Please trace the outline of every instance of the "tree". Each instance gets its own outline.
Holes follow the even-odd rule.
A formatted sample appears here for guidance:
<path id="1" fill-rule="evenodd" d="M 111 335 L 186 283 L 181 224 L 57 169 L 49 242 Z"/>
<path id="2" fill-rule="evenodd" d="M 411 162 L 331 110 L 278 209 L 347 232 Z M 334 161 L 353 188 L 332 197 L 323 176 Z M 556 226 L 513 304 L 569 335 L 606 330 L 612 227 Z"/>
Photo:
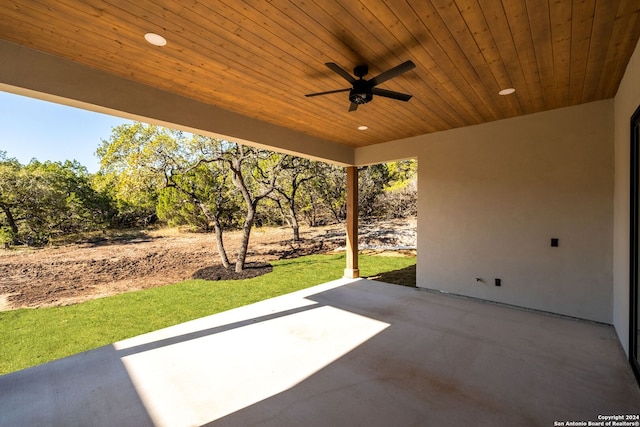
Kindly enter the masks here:
<path id="1" fill-rule="evenodd" d="M 317 227 L 322 221 L 322 217 L 321 202 L 319 194 L 314 188 L 311 180 L 301 185 L 302 191 L 299 198 L 300 202 L 300 212 L 307 223 L 311 227 Z"/>
<path id="2" fill-rule="evenodd" d="M 346 218 L 346 172 L 344 168 L 321 162 L 317 162 L 315 169 L 315 176 L 311 183 L 312 191 L 317 194 L 317 198 L 311 198 L 312 201 L 319 202 L 323 204 L 330 212 L 333 218 L 337 222 L 343 222 Z"/>
<path id="3" fill-rule="evenodd" d="M 0 226 L 0 243 L 3 247 L 4 249 L 8 249 L 14 242 L 14 235 L 10 228 L 5 226 Z"/>
<path id="4" fill-rule="evenodd" d="M 21 206 L 21 199 L 25 196 L 21 193 L 24 189 L 24 185 L 21 174 L 22 165 L 14 158 L 8 158 L 6 152 L 0 150 L 0 208 L 4 214 L 5 220 L 7 225 L 10 230 L 14 240 L 16 239 L 19 231 L 15 215 L 16 211 Z"/>
<path id="5" fill-rule="evenodd" d="M 275 189 L 280 197 L 276 197 L 275 199 L 285 219 L 293 230 L 293 241 L 296 242 L 300 241 L 298 216 L 297 201 L 299 192 L 304 184 L 312 179 L 314 175 L 312 168 L 316 162 L 310 160 L 288 155 L 283 155 L 282 170 L 277 179 L 277 185 Z M 283 209 L 282 204 L 286 205 L 286 211 Z"/>
<path id="6" fill-rule="evenodd" d="M 177 147 L 176 139 L 179 135 L 173 131 L 163 130 L 156 126 L 147 126 L 141 123 L 123 125 L 113 128 L 109 140 L 102 140 L 95 153 L 100 160 L 100 169 L 95 178 L 94 184 L 98 190 L 109 194 L 116 204 L 117 214 L 113 219 L 112 225 L 120 227 L 129 227 L 145 225 L 151 222 L 155 216 L 159 190 L 163 183 L 162 175 L 157 173 L 153 163 L 156 149 L 168 145 L 172 148 Z"/>
<path id="7" fill-rule="evenodd" d="M 417 161 L 413 160 L 404 160 L 395 162 L 387 163 L 389 178 L 377 203 L 377 209 L 380 215 L 386 218 L 400 218 L 413 217 L 417 215 Z"/>
<path id="8" fill-rule="evenodd" d="M 158 194 L 164 194 L 162 199 L 163 207 L 183 202 L 192 204 L 193 208 L 214 227 L 217 247 L 223 266 L 230 267 L 223 240 L 223 217 L 232 218 L 238 206 L 237 199 L 241 199 L 245 208 L 245 215 L 242 221 L 243 237 L 236 259 L 235 271 L 240 272 L 244 269 L 251 230 L 254 223 L 258 204 L 274 190 L 277 173 L 281 170 L 282 157 L 272 152 L 248 147 L 232 142 L 196 135 L 187 137 L 182 132 L 139 123 L 120 126 L 114 129 L 109 141 L 103 141 L 97 152 L 101 162 L 101 174 L 116 180 L 117 191 L 131 199 L 131 195 L 155 195 L 154 206 L 158 206 Z M 236 193 L 230 190 L 229 182 L 234 186 Z M 165 217 L 169 216 L 168 212 L 162 211 Z M 192 219 L 195 211 L 190 211 Z"/>
<path id="9" fill-rule="evenodd" d="M 269 195 L 275 188 L 276 177 L 281 169 L 282 157 L 272 152 L 244 146 L 236 143 L 198 136 L 194 136 L 194 141 L 201 143 L 197 145 L 197 162 L 192 166 L 187 168 L 186 172 L 194 171 L 199 167 L 217 165 L 215 172 L 216 180 L 219 184 L 215 199 L 215 211 L 207 213 L 208 206 L 202 203 L 203 213 L 211 215 L 216 232 L 219 251 L 223 260 L 223 265 L 228 266 L 228 260 L 222 246 L 219 217 L 224 211 L 222 207 L 229 198 L 223 195 L 228 193 L 224 186 L 226 169 L 231 172 L 231 182 L 240 194 L 244 202 L 245 214 L 242 225 L 242 240 L 236 258 L 235 271 L 239 273 L 244 270 L 249 243 L 251 231 L 254 224 L 259 203 Z M 166 186 L 173 186 L 195 198 L 195 192 L 186 190 L 184 186 L 180 186 L 174 178 L 175 173 L 165 174 Z"/>
<path id="10" fill-rule="evenodd" d="M 225 268 L 231 267 L 224 245 L 223 237 L 224 223 L 223 217 L 231 218 L 238 205 L 234 197 L 230 194 L 228 182 L 228 170 L 221 156 L 222 141 L 195 135 L 191 141 L 186 143 L 188 152 L 186 163 L 180 166 L 177 162 L 169 161 L 169 154 L 163 153 L 169 165 L 173 163 L 174 167 L 163 170 L 166 187 L 187 197 L 189 202 L 196 207 L 209 225 L 213 225 L 218 253 Z"/>
<path id="11" fill-rule="evenodd" d="M 49 226 L 64 233 L 94 230 L 109 222 L 110 218 L 114 213 L 114 207 L 108 194 L 96 191 L 93 186 L 93 178 L 88 172 L 78 161 L 68 161 L 62 162 L 41 162 L 33 161 L 27 166 L 27 170 L 41 170 L 48 183 L 47 190 L 52 193 L 45 199 L 55 210 L 50 212 L 52 221 Z"/>
<path id="12" fill-rule="evenodd" d="M 4 215 L 4 221 L 14 238 L 14 244 L 21 240 L 28 243 L 45 242 L 50 235 L 96 229 L 107 221 L 112 211 L 110 201 L 105 195 L 97 193 L 92 186 L 91 176 L 84 167 L 75 161 L 55 162 L 40 162 L 34 159 L 25 167 L 15 160 L 7 158 L 5 153 L 0 153 L 0 209 Z"/>
<path id="13" fill-rule="evenodd" d="M 284 157 L 272 152 L 244 146 L 236 143 L 230 143 L 222 158 L 228 162 L 232 173 L 232 182 L 241 194 L 244 201 L 246 210 L 244 219 L 242 239 L 236 260 L 235 272 L 241 272 L 244 268 L 251 231 L 254 224 L 258 204 L 275 190 L 277 177 L 282 168 Z"/>
<path id="14" fill-rule="evenodd" d="M 359 174 L 359 183 L 358 202 L 360 214 L 366 217 L 371 217 L 376 215 L 376 202 L 378 198 L 382 193 L 389 180 L 389 172 L 386 164 L 379 164 L 362 168 Z"/>
<path id="15" fill-rule="evenodd" d="M 225 186 L 224 172 L 217 169 L 220 142 L 212 139 L 196 136 L 189 138 L 179 131 L 138 123 L 121 125 L 113 129 L 109 140 L 103 140 L 97 151 L 103 176 L 115 181 L 115 188 L 119 199 L 136 206 L 142 206 L 158 208 L 159 194 L 163 193 L 162 204 L 163 208 L 174 205 L 171 210 L 175 211 L 176 204 L 188 203 L 214 227 L 218 253 L 225 268 L 230 266 L 223 241 L 223 229 L 220 223 L 224 198 L 220 196 L 224 190 L 214 190 Z M 173 214 L 167 208 L 162 215 L 168 217 Z"/>
<path id="16" fill-rule="evenodd" d="M 417 163 L 414 159 L 369 166 L 362 169 L 359 175 L 359 206 L 360 214 L 365 217 L 394 218 L 413 216 L 417 213 L 417 187 L 416 183 Z"/>
<path id="17" fill-rule="evenodd" d="M 387 163 L 386 165 L 388 170 L 388 182 L 384 190 L 392 190 L 405 187 L 415 180 L 417 173 L 417 161 L 413 159 Z"/>

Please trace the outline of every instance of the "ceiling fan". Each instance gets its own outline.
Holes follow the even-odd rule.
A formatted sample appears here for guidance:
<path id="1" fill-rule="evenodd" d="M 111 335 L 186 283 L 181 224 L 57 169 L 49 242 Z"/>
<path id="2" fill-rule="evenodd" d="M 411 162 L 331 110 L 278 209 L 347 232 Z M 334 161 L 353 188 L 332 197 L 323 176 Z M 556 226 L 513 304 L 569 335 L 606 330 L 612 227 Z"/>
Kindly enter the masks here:
<path id="1" fill-rule="evenodd" d="M 415 68 L 415 64 L 409 60 L 378 75 L 368 80 L 364 80 L 363 77 L 368 74 L 368 65 L 359 65 L 354 68 L 354 74 L 358 79 L 355 78 L 345 70 L 338 65 L 330 62 L 324 64 L 330 69 L 348 81 L 353 87 L 309 94 L 304 96 L 311 97 L 349 91 L 349 99 L 351 103 L 348 112 L 354 111 L 361 105 L 369 102 L 373 99 L 373 95 L 376 95 L 403 101 L 408 101 L 413 96 L 406 94 L 375 87 L 382 83 Z"/>

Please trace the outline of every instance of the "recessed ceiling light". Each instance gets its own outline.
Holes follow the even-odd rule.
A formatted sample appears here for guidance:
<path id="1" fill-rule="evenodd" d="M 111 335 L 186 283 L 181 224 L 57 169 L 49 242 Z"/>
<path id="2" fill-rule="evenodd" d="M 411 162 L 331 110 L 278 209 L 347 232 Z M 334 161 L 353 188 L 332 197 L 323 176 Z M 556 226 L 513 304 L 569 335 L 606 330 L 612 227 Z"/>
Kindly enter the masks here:
<path id="1" fill-rule="evenodd" d="M 506 88 L 499 91 L 499 95 L 503 96 L 512 94 L 516 91 L 515 88 Z"/>
<path id="2" fill-rule="evenodd" d="M 363 131 L 368 129 L 368 126 L 362 125 L 360 127 L 359 125 L 357 129 Z"/>
<path id="3" fill-rule="evenodd" d="M 164 46 L 167 44 L 167 40 L 163 37 L 162 36 L 155 33 L 146 33 L 144 37 L 147 42 L 156 46 Z"/>

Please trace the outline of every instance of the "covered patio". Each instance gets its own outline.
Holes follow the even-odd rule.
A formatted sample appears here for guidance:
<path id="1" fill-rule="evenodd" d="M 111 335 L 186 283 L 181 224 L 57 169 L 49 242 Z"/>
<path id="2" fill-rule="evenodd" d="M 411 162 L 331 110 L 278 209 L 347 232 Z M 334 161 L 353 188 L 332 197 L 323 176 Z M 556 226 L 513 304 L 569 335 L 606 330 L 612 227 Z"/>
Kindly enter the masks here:
<path id="1" fill-rule="evenodd" d="M 632 188 L 630 120 L 640 105 L 640 6 L 636 0 L 513 1 L 509 0 L 345 1 L 136 1 L 19 0 L 0 3 L 0 90 L 267 148 L 345 166 L 348 180 L 347 261 L 344 280 L 157 332 L 0 378 L 0 423 L 28 423 L 131 425 L 421 425 L 553 425 L 553 421 L 598 421 L 598 416 L 640 412 L 640 399 L 631 366 L 638 368 L 638 265 L 633 253 Z M 418 158 L 417 290 L 358 280 L 357 167 L 409 158 Z M 368 65 L 371 78 L 411 59 L 416 67 L 386 82 L 379 88 L 414 96 L 408 102 L 377 96 L 355 109 L 346 92 L 306 98 L 305 94 L 344 89 L 353 67 Z M 144 40 L 148 32 L 165 37 L 165 46 L 151 45 Z"/>
<path id="2" fill-rule="evenodd" d="M 113 426 L 190 426 L 194 425 L 265 426 L 376 426 L 403 425 L 550 426 L 556 421 L 600 421 L 599 415 L 638 414 L 640 393 L 611 326 L 561 317 L 442 294 L 360 279 L 344 279 L 143 335 L 71 357 L 0 377 L 0 425 Z"/>

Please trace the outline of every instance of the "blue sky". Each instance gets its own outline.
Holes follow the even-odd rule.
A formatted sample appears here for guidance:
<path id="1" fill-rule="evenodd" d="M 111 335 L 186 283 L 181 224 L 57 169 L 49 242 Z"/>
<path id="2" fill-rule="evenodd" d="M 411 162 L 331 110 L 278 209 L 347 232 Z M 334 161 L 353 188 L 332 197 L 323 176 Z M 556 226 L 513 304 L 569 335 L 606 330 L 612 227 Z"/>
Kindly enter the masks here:
<path id="1" fill-rule="evenodd" d="M 21 164 L 26 164 L 33 158 L 43 161 L 77 160 L 91 172 L 96 172 L 99 168 L 98 160 L 94 154 L 102 139 L 109 139 L 111 128 L 131 121 L 120 118 L 8 93 L 0 91 L 0 151 L 6 151 L 8 157 L 17 159 Z"/>

